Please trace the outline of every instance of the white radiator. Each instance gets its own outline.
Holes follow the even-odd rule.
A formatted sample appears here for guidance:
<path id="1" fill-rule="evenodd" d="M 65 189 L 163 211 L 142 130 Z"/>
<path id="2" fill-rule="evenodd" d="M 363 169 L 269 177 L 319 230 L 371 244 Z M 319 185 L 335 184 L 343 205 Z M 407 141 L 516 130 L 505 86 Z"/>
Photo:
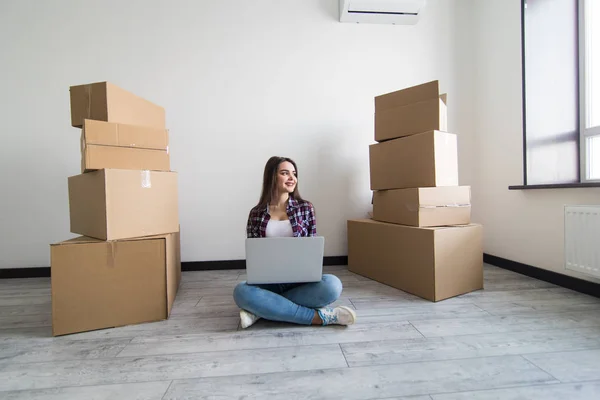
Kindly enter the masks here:
<path id="1" fill-rule="evenodd" d="M 600 206 L 565 206 L 565 263 L 566 269 L 592 276 L 600 278 Z"/>

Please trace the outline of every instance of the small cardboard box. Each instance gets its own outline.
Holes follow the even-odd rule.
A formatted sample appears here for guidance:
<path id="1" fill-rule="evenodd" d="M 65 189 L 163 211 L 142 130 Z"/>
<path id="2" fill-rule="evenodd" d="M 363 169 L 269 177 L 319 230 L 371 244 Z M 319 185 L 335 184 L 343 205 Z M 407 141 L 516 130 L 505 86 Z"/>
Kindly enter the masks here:
<path id="1" fill-rule="evenodd" d="M 99 82 L 70 87 L 71 122 L 73 127 L 82 127 L 85 119 L 144 126 L 160 129 L 166 129 L 165 109 L 153 103 L 108 82 Z"/>
<path id="2" fill-rule="evenodd" d="M 168 151 L 169 139 L 169 134 L 167 129 L 158 129 L 140 126 L 105 122 L 85 119 L 82 129 L 81 141 L 85 145 L 98 145 L 128 147 L 161 150 Z"/>
<path id="3" fill-rule="evenodd" d="M 471 220 L 470 186 L 449 186 L 445 187 L 411 188 L 377 191 L 373 193 L 373 220 L 420 227 L 469 224 Z"/>
<path id="4" fill-rule="evenodd" d="M 179 232 L 166 235 L 109 242 L 83 237 L 77 238 L 51 245 L 51 268 L 52 328 L 54 336 L 161 320 L 169 317 L 180 284 L 181 270 Z"/>
<path id="5" fill-rule="evenodd" d="M 440 93 L 438 80 L 425 83 L 375 97 L 375 141 L 380 142 L 400 137 L 432 130 L 447 131 L 447 95 Z"/>
<path id="6" fill-rule="evenodd" d="M 369 152 L 371 190 L 380 190 L 423 187 L 458 186 L 458 161 L 457 136 L 451 133 L 438 131 L 431 131 L 370 145 Z"/>
<path id="7" fill-rule="evenodd" d="M 435 80 L 429 82 L 374 97 L 375 112 L 376 112 L 399 107 L 432 99 L 438 99 L 441 94 L 439 88 L 439 80 Z"/>
<path id="8" fill-rule="evenodd" d="M 483 288 L 483 264 L 482 225 L 472 224 L 463 226 L 423 228 L 365 220 L 348 220 L 348 267 L 350 271 L 431 301 L 439 301 Z"/>
<path id="9" fill-rule="evenodd" d="M 430 99 L 397 107 L 375 112 L 375 141 L 380 142 L 432 130 L 447 131 L 447 118 L 446 95 L 443 95 L 438 98 Z"/>
<path id="10" fill-rule="evenodd" d="M 100 145 L 86 145 L 83 141 L 81 150 L 82 158 L 81 172 L 85 172 L 102 169 L 122 169 L 143 170 L 170 171 L 170 158 L 167 150 L 160 150 Z"/>
<path id="11" fill-rule="evenodd" d="M 179 225 L 177 172 L 144 171 L 117 169 L 103 169 L 68 177 L 70 224 L 71 232 L 102 240 L 114 240 L 178 232 Z"/>

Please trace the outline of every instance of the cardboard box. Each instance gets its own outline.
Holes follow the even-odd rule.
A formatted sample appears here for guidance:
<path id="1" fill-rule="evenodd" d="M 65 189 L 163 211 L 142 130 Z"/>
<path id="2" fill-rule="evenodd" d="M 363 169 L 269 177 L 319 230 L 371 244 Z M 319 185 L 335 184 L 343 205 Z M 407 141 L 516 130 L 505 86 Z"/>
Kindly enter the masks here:
<path id="1" fill-rule="evenodd" d="M 144 126 L 160 129 L 166 129 L 165 114 L 165 109 L 153 103 L 108 82 L 95 83 L 75 86 L 70 87 L 71 122 L 73 127 L 82 127 L 85 119 Z"/>
<path id="2" fill-rule="evenodd" d="M 143 170 L 170 171 L 170 158 L 167 150 L 159 150 L 124 147 L 97 145 L 86 145 L 82 141 L 82 162 L 81 171 L 84 172 L 101 169 L 122 169 Z"/>
<path id="3" fill-rule="evenodd" d="M 350 271 L 431 301 L 439 301 L 483 288 L 483 263 L 482 226 L 477 224 L 453 227 L 440 227 L 422 228 L 379 222 L 372 220 L 349 220 L 348 225 L 348 267 Z"/>
<path id="4" fill-rule="evenodd" d="M 167 235 L 110 242 L 81 237 L 51 245 L 52 328 L 54 336 L 168 319 L 178 290 L 181 277 L 181 269 L 179 232 Z"/>
<path id="5" fill-rule="evenodd" d="M 441 94 L 439 88 L 439 80 L 435 80 L 429 82 L 381 95 L 375 97 L 375 112 L 382 111 L 411 104 L 433 99 L 438 99 Z"/>
<path id="6" fill-rule="evenodd" d="M 178 231 L 179 221 L 178 207 L 177 172 L 141 171 L 117 169 L 103 169 L 74 176 L 68 177 L 70 220 L 70 232 L 102 240 L 113 240 L 169 233 Z"/>
<path id="7" fill-rule="evenodd" d="M 435 98 L 375 112 L 375 141 L 381 142 L 418 133 L 434 130 L 447 131 L 447 117 L 446 96 L 442 94 L 439 98 Z"/>
<path id="8" fill-rule="evenodd" d="M 99 145 L 129 147 L 162 150 L 168 151 L 169 137 L 168 130 L 164 129 L 158 129 L 141 126 L 104 122 L 86 119 L 83 121 L 81 140 L 84 145 Z"/>
<path id="9" fill-rule="evenodd" d="M 379 221 L 421 227 L 470 224 L 471 220 L 471 192 L 469 186 L 449 186 L 445 187 L 413 188 L 377 191 L 373 195 L 373 219 Z"/>
<path id="10" fill-rule="evenodd" d="M 423 187 L 458 186 L 458 161 L 457 138 L 456 134 L 438 131 L 431 131 L 371 145 L 369 149 L 370 157 L 370 178 L 371 190 L 379 190 Z"/>

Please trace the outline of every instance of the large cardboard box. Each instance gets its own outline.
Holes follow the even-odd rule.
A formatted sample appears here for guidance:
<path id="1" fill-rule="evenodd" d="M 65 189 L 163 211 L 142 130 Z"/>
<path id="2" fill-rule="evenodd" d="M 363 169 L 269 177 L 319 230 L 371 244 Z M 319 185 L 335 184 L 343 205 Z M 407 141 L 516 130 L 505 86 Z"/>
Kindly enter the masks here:
<path id="1" fill-rule="evenodd" d="M 379 190 L 422 187 L 458 186 L 458 161 L 457 136 L 452 133 L 437 131 L 431 131 L 370 145 L 369 151 L 370 159 L 370 178 L 371 190 Z"/>
<path id="2" fill-rule="evenodd" d="M 115 123 L 85 119 L 82 128 L 81 140 L 84 145 L 99 145 L 129 147 L 162 150 L 168 151 L 169 135 L 168 130 L 164 129 L 158 129 L 141 126 Z"/>
<path id="3" fill-rule="evenodd" d="M 85 119 L 144 126 L 162 129 L 166 129 L 165 114 L 165 109 L 151 102 L 108 82 L 96 82 L 98 83 L 87 84 L 70 87 L 71 124 L 75 127 L 82 127 Z"/>
<path id="4" fill-rule="evenodd" d="M 97 145 L 86 145 L 83 141 L 81 150 L 82 158 L 81 172 L 86 172 L 101 169 L 122 169 L 143 170 L 170 171 L 170 158 L 168 152 L 165 150 L 148 149 L 125 147 Z"/>
<path id="5" fill-rule="evenodd" d="M 471 223 L 471 191 L 469 186 L 449 186 L 445 187 L 411 188 L 377 191 L 373 193 L 373 219 L 379 221 L 420 227 L 467 224 Z"/>
<path id="6" fill-rule="evenodd" d="M 446 95 L 443 95 L 438 98 L 430 99 L 384 110 L 375 112 L 375 124 L 374 129 L 376 141 L 380 142 L 414 134 L 434 130 L 447 131 L 447 118 Z"/>
<path id="7" fill-rule="evenodd" d="M 177 232 L 179 224 L 177 178 L 177 172 L 143 171 L 116 169 L 103 169 L 74 176 L 68 177 L 70 220 L 71 232 L 102 240 L 113 240 Z"/>
<path id="8" fill-rule="evenodd" d="M 482 225 L 472 224 L 463 226 L 422 228 L 367 220 L 348 220 L 348 269 L 353 272 L 428 300 L 439 301 L 483 288 L 483 266 Z"/>
<path id="9" fill-rule="evenodd" d="M 168 319 L 178 290 L 181 277 L 181 268 L 179 232 L 167 235 L 108 242 L 82 237 L 51 245 L 52 330 L 54 336 Z"/>

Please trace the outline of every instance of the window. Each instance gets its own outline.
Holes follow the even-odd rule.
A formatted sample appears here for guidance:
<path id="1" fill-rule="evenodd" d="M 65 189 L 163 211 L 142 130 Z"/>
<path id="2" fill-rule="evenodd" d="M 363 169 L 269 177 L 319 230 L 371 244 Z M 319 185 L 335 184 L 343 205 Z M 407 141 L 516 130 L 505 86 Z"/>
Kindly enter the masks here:
<path id="1" fill-rule="evenodd" d="M 582 166 L 582 177 L 584 181 L 600 180 L 600 48 L 600 0 L 582 0 L 580 7 L 580 74 L 582 78 L 580 82 L 581 98 L 581 128 L 583 161 Z"/>
<path id="2" fill-rule="evenodd" d="M 523 0 L 522 16 L 523 76 L 524 185 L 572 184 L 600 182 L 600 0 Z"/>

